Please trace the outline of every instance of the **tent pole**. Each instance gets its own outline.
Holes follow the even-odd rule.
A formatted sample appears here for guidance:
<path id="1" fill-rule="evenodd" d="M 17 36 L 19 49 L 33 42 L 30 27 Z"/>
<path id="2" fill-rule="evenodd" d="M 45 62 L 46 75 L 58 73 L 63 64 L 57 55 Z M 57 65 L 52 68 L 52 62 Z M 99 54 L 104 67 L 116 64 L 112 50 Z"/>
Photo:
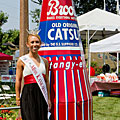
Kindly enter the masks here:
<path id="1" fill-rule="evenodd" d="M 86 47 L 85 51 L 86 55 L 85 53 L 85 58 L 87 59 L 86 64 L 88 68 L 88 31 L 86 31 Z"/>
<path id="2" fill-rule="evenodd" d="M 119 53 L 117 51 L 117 75 L 119 72 Z"/>
<path id="3" fill-rule="evenodd" d="M 104 9 L 106 12 L 106 1 L 104 0 Z"/>
<path id="4" fill-rule="evenodd" d="M 103 65 L 105 65 L 105 53 L 103 53 Z"/>
<path id="5" fill-rule="evenodd" d="M 90 72 L 91 60 L 91 53 L 89 48 L 89 83 L 90 81 Z M 90 49 L 90 46 L 89 47 Z"/>
<path id="6" fill-rule="evenodd" d="M 119 0 L 115 0 L 117 1 L 116 9 L 118 16 L 119 14 Z"/>
<path id="7" fill-rule="evenodd" d="M 97 33 L 97 30 L 90 36 L 89 40 L 89 42 L 96 33 Z"/>
<path id="8" fill-rule="evenodd" d="M 89 82 L 90 80 L 90 48 L 89 39 L 90 41 L 89 36 L 89 29 L 87 33 L 88 33 L 88 39 L 87 37 L 88 41 L 88 64 L 89 72 L 88 77 L 89 75 Z"/>

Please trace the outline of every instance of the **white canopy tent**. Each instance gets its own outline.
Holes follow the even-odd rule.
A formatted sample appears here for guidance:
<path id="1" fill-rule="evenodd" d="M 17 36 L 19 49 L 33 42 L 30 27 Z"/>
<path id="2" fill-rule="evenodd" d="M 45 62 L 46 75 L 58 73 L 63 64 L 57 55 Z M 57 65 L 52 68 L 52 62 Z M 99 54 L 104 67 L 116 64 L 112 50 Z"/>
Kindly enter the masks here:
<path id="1" fill-rule="evenodd" d="M 105 11 L 97 8 L 95 8 L 95 9 L 82 15 L 77 17 L 79 29 L 80 31 L 87 30 L 102 30 L 104 29 L 108 31 L 115 31 L 116 29 L 120 30 L 120 16 L 112 13 L 110 12 Z"/>
<path id="2" fill-rule="evenodd" d="M 120 52 L 120 33 L 116 34 L 112 36 L 105 39 L 101 40 L 97 42 L 91 43 L 90 46 L 90 52 L 96 53 L 97 52 L 107 52 L 111 53 L 116 52 Z"/>
<path id="3" fill-rule="evenodd" d="M 101 40 L 97 42 L 91 43 L 90 46 L 90 52 L 92 53 L 101 52 L 105 53 L 103 52 L 113 53 L 117 53 L 117 72 L 118 74 L 119 64 L 119 59 L 120 45 L 120 33 L 119 33 L 117 34 L 116 34 L 112 36 L 105 39 Z"/>
<path id="4" fill-rule="evenodd" d="M 108 12 L 97 8 L 93 10 L 82 15 L 77 17 L 77 18 L 79 29 L 81 36 L 82 39 L 87 39 L 88 49 L 88 54 L 89 66 L 89 70 L 90 68 L 90 61 L 89 57 L 90 57 L 89 47 L 90 39 L 98 39 L 100 40 L 106 38 L 115 34 L 119 32 L 117 31 L 120 31 L 120 16 L 112 13 L 110 12 Z M 90 70 L 89 71 L 89 79 L 90 77 Z"/>

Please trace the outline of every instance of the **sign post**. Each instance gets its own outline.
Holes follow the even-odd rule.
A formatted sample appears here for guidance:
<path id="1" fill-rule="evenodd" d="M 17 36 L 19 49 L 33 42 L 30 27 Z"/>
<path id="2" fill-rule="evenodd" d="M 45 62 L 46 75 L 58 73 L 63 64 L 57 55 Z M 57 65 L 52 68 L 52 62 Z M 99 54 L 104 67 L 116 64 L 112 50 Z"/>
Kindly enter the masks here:
<path id="1" fill-rule="evenodd" d="M 79 30 L 76 18 L 74 7 L 72 0 L 43 0 L 42 9 L 41 13 L 39 29 L 40 31 L 40 36 L 43 43 L 40 49 L 39 54 L 47 58 L 49 62 L 49 70 L 50 88 L 52 105 L 51 116 L 51 120 L 92 120 L 92 97 L 88 78 L 88 74 L 87 74 L 85 61 L 82 44 L 80 37 Z"/>

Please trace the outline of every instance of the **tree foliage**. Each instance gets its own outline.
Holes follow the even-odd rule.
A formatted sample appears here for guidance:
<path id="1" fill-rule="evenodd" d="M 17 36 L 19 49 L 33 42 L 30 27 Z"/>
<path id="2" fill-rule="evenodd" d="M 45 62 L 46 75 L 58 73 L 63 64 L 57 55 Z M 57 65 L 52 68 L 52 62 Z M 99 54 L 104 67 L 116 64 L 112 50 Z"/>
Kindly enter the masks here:
<path id="1" fill-rule="evenodd" d="M 6 32 L 4 32 L 1 40 L 1 45 L 0 52 L 2 52 L 10 55 L 14 53 L 14 52 L 17 48 L 16 44 L 17 45 L 19 45 L 19 30 L 9 30 Z"/>
<path id="2" fill-rule="evenodd" d="M 81 15 L 96 8 L 104 9 L 104 0 L 74 0 L 75 8 L 77 15 Z M 113 13 L 116 13 L 116 4 L 117 4 L 115 0 L 107 0 L 106 3 L 106 10 Z"/>
<path id="3" fill-rule="evenodd" d="M 5 23 L 6 23 L 8 19 L 8 15 L 2 11 L 0 11 L 0 27 Z"/>
<path id="4" fill-rule="evenodd" d="M 14 52 L 16 48 L 15 45 L 19 45 L 19 31 L 17 30 L 9 30 L 5 32 L 4 33 L 2 29 L 2 25 L 3 25 L 7 22 L 8 18 L 8 15 L 2 11 L 0 11 L 0 52 L 2 52 L 6 54 L 10 54 L 9 55 L 13 54 L 13 52 Z"/>
<path id="5" fill-rule="evenodd" d="M 30 12 L 31 17 L 33 18 L 32 21 L 33 23 L 37 23 L 37 27 L 39 23 L 40 10 L 41 9 L 35 9 L 35 10 Z"/>
<path id="6" fill-rule="evenodd" d="M 3 35 L 2 29 L 1 26 L 7 22 L 8 16 L 2 11 L 0 11 L 0 47 L 2 43 L 1 43 Z"/>
<path id="7" fill-rule="evenodd" d="M 37 28 L 39 24 L 40 13 L 40 9 L 35 9 L 34 11 L 30 11 L 30 14 L 33 19 L 32 20 L 33 23 L 37 23 Z M 30 0 L 34 3 L 40 5 L 42 4 L 42 0 Z"/>

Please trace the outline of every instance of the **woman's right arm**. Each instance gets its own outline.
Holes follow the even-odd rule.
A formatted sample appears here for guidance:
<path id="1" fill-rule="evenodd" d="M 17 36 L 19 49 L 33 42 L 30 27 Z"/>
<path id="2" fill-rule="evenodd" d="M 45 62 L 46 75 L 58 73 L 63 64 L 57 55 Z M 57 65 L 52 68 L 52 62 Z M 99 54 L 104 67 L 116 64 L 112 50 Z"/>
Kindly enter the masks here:
<path id="1" fill-rule="evenodd" d="M 15 85 L 16 97 L 16 103 L 19 107 L 20 103 L 20 99 L 21 85 L 22 81 L 23 69 L 23 63 L 19 58 L 17 62 L 16 73 L 16 81 Z"/>

